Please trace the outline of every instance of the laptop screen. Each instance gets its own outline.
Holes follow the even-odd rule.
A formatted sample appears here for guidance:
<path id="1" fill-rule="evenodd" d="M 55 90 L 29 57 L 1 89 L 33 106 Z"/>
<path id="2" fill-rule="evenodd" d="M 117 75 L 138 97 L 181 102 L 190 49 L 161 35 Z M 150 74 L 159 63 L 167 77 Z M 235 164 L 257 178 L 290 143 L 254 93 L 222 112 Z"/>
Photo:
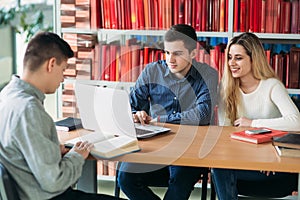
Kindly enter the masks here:
<path id="1" fill-rule="evenodd" d="M 84 128 L 87 129 L 98 131 L 104 134 L 110 134 L 119 135 L 124 134 L 129 136 L 136 137 L 136 134 L 132 117 L 130 104 L 129 101 L 129 96 L 125 90 L 110 88 L 99 87 L 94 85 L 90 85 L 77 83 L 75 85 L 75 95 L 77 100 L 77 104 L 79 111 L 80 116 Z"/>

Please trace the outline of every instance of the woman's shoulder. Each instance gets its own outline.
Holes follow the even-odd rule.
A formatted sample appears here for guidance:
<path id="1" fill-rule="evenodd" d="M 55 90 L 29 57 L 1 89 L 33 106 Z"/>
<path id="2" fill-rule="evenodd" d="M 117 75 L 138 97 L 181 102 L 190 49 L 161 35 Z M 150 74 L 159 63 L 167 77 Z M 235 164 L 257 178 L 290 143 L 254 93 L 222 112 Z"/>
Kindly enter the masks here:
<path id="1" fill-rule="evenodd" d="M 261 81 L 261 86 L 266 92 L 266 90 L 274 92 L 275 91 L 279 92 L 278 91 L 286 93 L 286 89 L 284 85 L 279 79 L 273 78 L 269 78 L 267 79 Z"/>
<path id="2" fill-rule="evenodd" d="M 271 86 L 278 85 L 278 84 L 283 86 L 283 84 L 279 79 L 275 78 L 267 78 L 269 79 L 265 79 L 261 80 L 262 84 L 266 86 Z"/>

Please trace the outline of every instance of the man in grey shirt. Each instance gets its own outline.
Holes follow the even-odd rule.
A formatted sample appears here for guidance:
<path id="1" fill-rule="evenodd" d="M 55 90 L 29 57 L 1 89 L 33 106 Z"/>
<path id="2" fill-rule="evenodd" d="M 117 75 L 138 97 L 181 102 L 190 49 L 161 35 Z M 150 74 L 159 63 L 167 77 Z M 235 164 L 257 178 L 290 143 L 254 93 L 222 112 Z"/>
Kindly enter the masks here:
<path id="1" fill-rule="evenodd" d="M 77 190 L 73 190 L 70 186 L 74 184 L 81 175 L 84 162 L 89 154 L 92 144 L 85 142 L 79 142 L 69 151 L 59 144 L 56 128 L 52 119 L 45 110 L 43 104 L 46 94 L 54 93 L 64 79 L 63 72 L 67 66 L 67 59 L 73 57 L 73 52 L 68 44 L 57 35 L 49 32 L 40 32 L 30 41 L 26 50 L 23 62 L 23 73 L 21 77 L 13 76 L 9 84 L 0 92 L 0 160 L 16 182 L 16 188 L 20 199 L 64 199 L 117 199 L 115 197 L 99 194 L 90 194 Z"/>

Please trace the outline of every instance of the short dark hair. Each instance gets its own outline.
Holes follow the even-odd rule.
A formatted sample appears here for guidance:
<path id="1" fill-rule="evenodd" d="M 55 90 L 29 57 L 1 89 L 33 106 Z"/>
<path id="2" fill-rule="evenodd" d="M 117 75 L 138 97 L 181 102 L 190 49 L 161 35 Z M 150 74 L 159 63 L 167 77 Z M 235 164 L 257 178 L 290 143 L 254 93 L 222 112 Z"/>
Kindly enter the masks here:
<path id="1" fill-rule="evenodd" d="M 74 56 L 74 53 L 69 44 L 56 34 L 51 32 L 38 32 L 30 41 L 26 49 L 24 57 L 23 62 L 24 67 L 28 68 L 29 70 L 34 71 L 40 67 L 44 62 L 53 57 L 57 58 L 57 64 L 59 64 L 64 60 L 70 58 Z"/>
<path id="2" fill-rule="evenodd" d="M 171 26 L 169 30 L 165 33 L 164 40 L 168 42 L 171 42 L 179 40 L 183 41 L 185 47 L 191 52 L 192 50 L 196 49 L 197 43 L 197 37 L 195 29 L 191 26 L 186 24 L 178 24 Z"/>

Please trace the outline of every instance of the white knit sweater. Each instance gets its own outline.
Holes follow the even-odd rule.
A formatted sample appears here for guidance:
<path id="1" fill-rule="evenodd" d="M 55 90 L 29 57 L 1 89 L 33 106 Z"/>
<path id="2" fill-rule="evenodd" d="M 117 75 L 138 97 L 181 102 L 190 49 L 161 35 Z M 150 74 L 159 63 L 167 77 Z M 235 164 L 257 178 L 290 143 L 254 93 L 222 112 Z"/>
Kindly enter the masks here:
<path id="1" fill-rule="evenodd" d="M 280 130 L 293 131 L 300 131 L 300 114 L 297 108 L 290 98 L 286 89 L 282 83 L 278 79 L 270 78 L 266 80 L 261 80 L 256 90 L 251 93 L 247 94 L 243 93 L 240 89 L 241 99 L 241 104 L 238 108 L 238 118 L 245 117 L 253 120 L 251 126 L 254 127 L 266 127 Z M 231 125 L 230 120 L 226 117 L 224 107 L 224 102 L 220 101 L 219 103 L 218 112 L 219 125 L 226 126 Z"/>

